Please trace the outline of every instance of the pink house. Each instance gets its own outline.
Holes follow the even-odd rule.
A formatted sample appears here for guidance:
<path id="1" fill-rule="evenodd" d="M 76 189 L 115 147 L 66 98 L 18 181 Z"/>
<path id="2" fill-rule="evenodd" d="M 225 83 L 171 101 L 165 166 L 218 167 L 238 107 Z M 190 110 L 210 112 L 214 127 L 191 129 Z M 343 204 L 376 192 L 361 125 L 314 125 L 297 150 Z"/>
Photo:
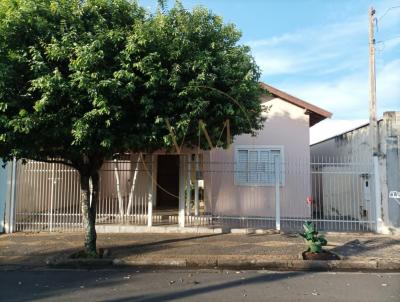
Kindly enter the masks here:
<path id="1" fill-rule="evenodd" d="M 118 232 L 130 224 L 151 227 L 157 225 L 178 225 L 179 231 L 185 226 L 217 224 L 224 218 L 236 223 L 242 221 L 253 221 L 262 222 L 261 227 L 271 227 L 271 223 L 278 225 L 281 221 L 300 221 L 312 215 L 312 207 L 306 202 L 310 192 L 310 161 L 309 128 L 324 119 L 330 117 L 331 113 L 268 85 L 261 83 L 262 87 L 266 88 L 271 94 L 262 96 L 261 101 L 266 119 L 264 127 L 256 136 L 242 135 L 235 137 L 229 149 L 213 149 L 209 151 L 202 151 L 184 148 L 175 153 L 167 152 L 161 150 L 152 154 L 127 154 L 123 159 L 116 161 L 108 161 L 103 165 L 100 175 L 100 198 L 97 210 L 97 222 L 99 230 L 113 224 Z M 79 176 L 75 170 L 62 166 L 30 161 L 27 165 L 18 165 L 18 187 L 16 191 L 15 222 L 17 231 L 36 230 L 77 229 L 81 227 Z M 201 139 L 207 139 L 205 134 Z M 151 231 L 156 229 L 146 228 Z"/>
<path id="2" fill-rule="evenodd" d="M 130 160 L 120 165 L 126 173 L 120 173 L 119 182 L 123 184 L 117 193 L 114 174 L 107 172 L 113 169 L 111 163 L 101 179 L 109 184 L 103 186 L 103 204 L 106 209 L 109 202 L 115 204 L 116 195 L 119 195 L 121 215 L 141 215 L 147 225 L 151 226 L 161 222 L 171 224 L 178 223 L 181 227 L 193 223 L 202 224 L 201 219 L 209 217 L 274 217 L 280 211 L 280 216 L 288 218 L 309 218 L 312 212 L 305 201 L 310 194 L 310 161 L 309 128 L 319 122 L 331 116 L 331 113 L 266 84 L 262 83 L 262 87 L 268 90 L 272 96 L 261 96 L 262 107 L 270 109 L 264 112 L 266 119 L 264 127 L 256 136 L 242 135 L 233 138 L 233 144 L 227 149 L 214 149 L 210 151 L 200 151 L 189 149 L 183 149 L 174 154 L 161 151 L 145 155 L 131 154 Z M 278 193 L 281 201 L 280 209 L 275 208 Z M 275 179 L 275 175 L 280 175 L 278 183 Z M 99 209 L 101 213 L 102 204 Z"/>
<path id="3" fill-rule="evenodd" d="M 242 135 L 235 138 L 233 143 L 228 150 L 213 150 L 209 152 L 210 171 L 219 171 L 212 173 L 208 173 L 208 177 L 205 181 L 206 194 L 206 208 L 210 209 L 214 215 L 274 217 L 276 213 L 275 203 L 277 184 L 275 177 L 275 167 L 278 162 L 280 174 L 279 192 L 281 200 L 280 215 L 284 217 L 302 218 L 311 216 L 310 208 L 305 201 L 310 194 L 310 161 L 309 128 L 326 118 L 331 117 L 331 113 L 266 84 L 260 84 L 270 92 L 272 96 L 262 96 L 261 101 L 264 107 L 270 106 L 270 110 L 264 114 L 267 118 L 263 129 L 254 137 L 247 135 Z M 217 164 L 223 162 L 227 164 Z"/>

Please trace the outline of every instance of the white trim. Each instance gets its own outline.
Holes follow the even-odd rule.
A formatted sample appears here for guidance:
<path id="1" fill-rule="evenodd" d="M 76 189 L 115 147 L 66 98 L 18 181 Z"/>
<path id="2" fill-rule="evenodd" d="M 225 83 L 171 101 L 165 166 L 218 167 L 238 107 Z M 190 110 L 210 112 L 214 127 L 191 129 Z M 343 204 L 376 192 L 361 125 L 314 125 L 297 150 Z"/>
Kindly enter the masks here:
<path id="1" fill-rule="evenodd" d="M 195 216 L 198 217 L 199 215 L 199 180 L 197 179 L 197 175 L 195 175 L 195 180 L 194 181 L 195 185 L 194 192 L 194 198 Z M 196 152 L 195 157 L 195 174 L 199 171 L 199 156 Z"/>
<path id="2" fill-rule="evenodd" d="M 281 213 L 280 209 L 281 205 L 280 200 L 280 176 L 279 178 L 275 177 L 275 226 L 276 230 L 280 231 L 281 229 L 281 221 L 280 223 L 281 216 L 280 212 Z M 278 156 L 274 156 L 274 167 L 275 175 L 280 175 L 281 173 L 281 163 L 278 159 Z"/>
<path id="3" fill-rule="evenodd" d="M 190 154 L 188 155 L 187 156 L 187 166 L 185 170 L 186 176 L 186 178 L 187 176 L 185 185 L 186 189 L 185 191 L 186 197 L 186 216 L 190 216 L 191 214 L 191 173 L 192 159 L 192 155 Z"/>
<path id="4" fill-rule="evenodd" d="M 154 176 L 154 155 L 150 155 L 151 168 L 150 171 L 146 171 L 148 172 L 147 179 L 147 184 L 148 212 L 147 225 L 148 227 L 152 227 L 153 221 L 152 222 L 153 214 L 153 198 L 154 180 L 153 182 Z"/>
<path id="5" fill-rule="evenodd" d="M 255 150 L 260 151 L 258 150 L 279 151 L 280 153 L 280 158 L 282 166 L 281 168 L 282 178 L 280 186 L 282 187 L 285 185 L 284 160 L 284 146 L 282 145 L 237 145 L 235 146 L 234 159 L 234 185 L 238 186 L 253 187 L 273 187 L 275 186 L 275 182 L 271 183 L 248 183 L 238 182 L 236 173 L 237 169 L 238 153 L 239 150 Z"/>

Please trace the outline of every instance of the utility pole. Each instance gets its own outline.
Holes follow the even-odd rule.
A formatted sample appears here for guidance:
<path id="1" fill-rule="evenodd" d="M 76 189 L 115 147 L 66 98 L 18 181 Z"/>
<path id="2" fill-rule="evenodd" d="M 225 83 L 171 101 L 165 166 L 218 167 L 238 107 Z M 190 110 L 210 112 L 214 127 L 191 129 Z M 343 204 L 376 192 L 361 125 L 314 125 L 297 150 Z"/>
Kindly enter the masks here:
<path id="1" fill-rule="evenodd" d="M 371 152 L 373 159 L 374 180 L 375 190 L 375 211 L 376 233 L 383 233 L 382 207 L 381 194 L 381 187 L 379 171 L 379 161 L 378 156 L 379 152 L 378 147 L 378 135 L 376 101 L 376 83 L 375 60 L 375 42 L 374 33 L 375 11 L 374 7 L 370 7 L 369 12 L 369 78 L 370 82 L 369 87 L 369 128 Z"/>
<path id="2" fill-rule="evenodd" d="M 376 102 L 376 84 L 375 61 L 375 40 L 374 35 L 375 9 L 372 7 L 370 7 L 369 12 L 369 78 L 370 82 L 369 89 L 369 115 L 370 129 L 370 143 L 372 151 L 372 156 L 378 155 L 377 125 Z"/>

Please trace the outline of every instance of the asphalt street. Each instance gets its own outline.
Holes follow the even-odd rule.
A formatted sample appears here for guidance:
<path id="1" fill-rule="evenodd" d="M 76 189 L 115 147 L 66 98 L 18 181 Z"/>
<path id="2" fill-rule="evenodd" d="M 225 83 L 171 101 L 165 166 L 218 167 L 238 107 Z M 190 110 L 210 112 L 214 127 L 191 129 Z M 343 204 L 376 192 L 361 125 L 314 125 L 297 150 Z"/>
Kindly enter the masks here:
<path id="1" fill-rule="evenodd" d="M 220 301 L 328 301 L 400 301 L 400 273 L 371 273 L 293 272 L 193 270 L 164 270 L 117 269 L 113 270 L 34 270 L 0 271 L 0 301 L 131 301 L 203 301 L 207 302 Z"/>

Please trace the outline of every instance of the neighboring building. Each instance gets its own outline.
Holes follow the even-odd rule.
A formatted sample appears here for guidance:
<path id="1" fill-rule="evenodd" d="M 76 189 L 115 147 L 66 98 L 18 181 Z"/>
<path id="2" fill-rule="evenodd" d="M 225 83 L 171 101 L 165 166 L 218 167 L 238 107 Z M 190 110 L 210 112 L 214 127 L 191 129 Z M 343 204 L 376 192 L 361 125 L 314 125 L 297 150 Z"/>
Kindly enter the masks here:
<path id="1" fill-rule="evenodd" d="M 382 119 L 378 121 L 379 161 L 379 166 L 383 219 L 387 227 L 398 229 L 400 228 L 400 206 L 399 202 L 392 198 L 389 198 L 389 192 L 394 191 L 400 191 L 400 112 L 385 112 Z M 328 159 L 341 157 L 347 161 L 355 164 L 368 162 L 372 164 L 372 154 L 369 135 L 369 123 L 354 129 L 314 144 L 311 147 L 311 156 Z M 346 211 L 338 214 L 344 216 L 349 216 L 355 219 L 370 219 L 375 214 L 369 210 L 375 207 L 370 205 L 373 199 L 371 195 L 373 195 L 371 174 L 365 169 L 359 171 L 359 178 L 357 186 L 362 186 L 362 194 L 356 194 L 348 187 L 353 185 L 345 181 L 341 185 L 343 194 L 342 199 L 351 201 L 355 207 L 348 207 Z M 326 215 L 329 215 L 337 209 L 332 197 L 334 193 L 327 184 L 329 179 L 322 179 L 319 195 Z M 331 166 L 324 169 L 338 169 Z M 330 177 L 326 173 L 325 178 Z"/>

